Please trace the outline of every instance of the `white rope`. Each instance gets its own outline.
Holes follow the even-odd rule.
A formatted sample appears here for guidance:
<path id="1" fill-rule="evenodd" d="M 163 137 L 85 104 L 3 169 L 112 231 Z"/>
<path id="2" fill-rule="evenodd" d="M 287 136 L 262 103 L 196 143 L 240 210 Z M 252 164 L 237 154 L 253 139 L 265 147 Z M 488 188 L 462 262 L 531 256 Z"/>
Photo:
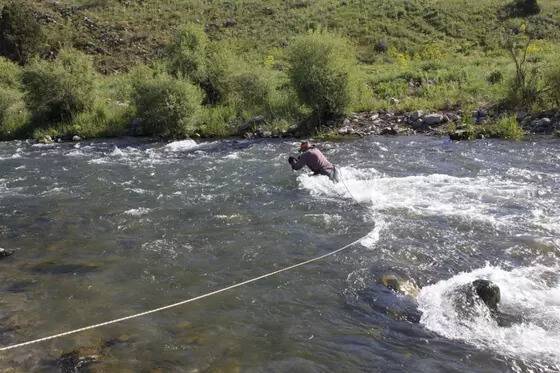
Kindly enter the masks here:
<path id="1" fill-rule="evenodd" d="M 302 266 L 315 262 L 336 254 L 351 247 L 359 242 L 368 236 L 365 236 L 341 248 L 323 255 L 266 274 L 211 292 L 172 304 L 147 311 L 124 317 L 84 327 L 38 339 L 33 340 L 0 348 L 1 352 L 55 339 L 104 326 L 121 322 L 137 318 L 176 307 L 202 299 L 246 285 L 296 268 Z"/>

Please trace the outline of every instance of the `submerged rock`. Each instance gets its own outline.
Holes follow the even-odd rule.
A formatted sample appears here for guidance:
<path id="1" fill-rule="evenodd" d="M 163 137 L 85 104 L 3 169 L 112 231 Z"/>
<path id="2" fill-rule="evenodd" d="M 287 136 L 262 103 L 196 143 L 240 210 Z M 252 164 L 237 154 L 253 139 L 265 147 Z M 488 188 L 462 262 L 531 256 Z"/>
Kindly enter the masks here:
<path id="1" fill-rule="evenodd" d="M 13 250 L 8 250 L 1 248 L 0 249 L 0 260 L 4 258 L 8 257 L 14 254 L 16 252 Z"/>
<path id="2" fill-rule="evenodd" d="M 417 296 L 419 290 L 417 286 L 415 285 L 413 281 L 407 280 L 396 276 L 392 274 L 386 274 L 381 277 L 379 282 L 383 285 L 389 289 L 402 294 L 407 295 L 413 298 Z"/>
<path id="3" fill-rule="evenodd" d="M 62 354 L 54 363 L 60 372 L 68 373 L 72 373 L 85 371 L 89 371 L 92 369 L 91 365 L 102 362 L 103 357 L 107 354 L 107 350 L 114 346 L 121 344 L 130 342 L 130 336 L 124 335 L 119 337 L 108 340 L 97 345 L 91 346 L 80 347 L 70 352 Z M 100 371 L 107 371 L 104 369 L 100 369 Z M 50 361 L 49 365 L 53 365 Z"/>
<path id="4" fill-rule="evenodd" d="M 82 369 L 98 361 L 99 357 L 100 351 L 94 348 L 82 348 L 62 355 L 57 361 L 57 366 L 61 372 L 66 373 L 73 373 L 78 372 Z"/>

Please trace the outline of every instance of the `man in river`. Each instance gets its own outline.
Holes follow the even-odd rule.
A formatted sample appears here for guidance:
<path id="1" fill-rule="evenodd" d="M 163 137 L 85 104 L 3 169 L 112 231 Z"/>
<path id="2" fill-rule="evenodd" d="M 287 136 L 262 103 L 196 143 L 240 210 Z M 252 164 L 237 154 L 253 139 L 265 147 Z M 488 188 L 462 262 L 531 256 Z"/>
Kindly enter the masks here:
<path id="1" fill-rule="evenodd" d="M 308 141 L 305 141 L 301 143 L 299 152 L 302 154 L 297 158 L 290 156 L 288 160 L 293 170 L 299 170 L 305 166 L 306 166 L 313 171 L 314 175 L 323 175 L 328 176 L 330 180 L 336 183 L 338 182 L 338 173 L 334 165 L 329 162 L 319 149 L 318 149 Z"/>

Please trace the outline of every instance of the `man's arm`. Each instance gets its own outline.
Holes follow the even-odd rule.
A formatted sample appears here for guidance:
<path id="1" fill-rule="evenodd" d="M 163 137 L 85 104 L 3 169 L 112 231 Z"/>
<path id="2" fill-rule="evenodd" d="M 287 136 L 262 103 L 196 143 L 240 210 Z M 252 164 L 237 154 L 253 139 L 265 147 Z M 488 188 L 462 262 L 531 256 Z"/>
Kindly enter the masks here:
<path id="1" fill-rule="evenodd" d="M 291 157 L 289 158 L 289 162 L 293 170 L 299 170 L 304 167 L 307 163 L 306 160 L 305 153 L 298 158 Z"/>

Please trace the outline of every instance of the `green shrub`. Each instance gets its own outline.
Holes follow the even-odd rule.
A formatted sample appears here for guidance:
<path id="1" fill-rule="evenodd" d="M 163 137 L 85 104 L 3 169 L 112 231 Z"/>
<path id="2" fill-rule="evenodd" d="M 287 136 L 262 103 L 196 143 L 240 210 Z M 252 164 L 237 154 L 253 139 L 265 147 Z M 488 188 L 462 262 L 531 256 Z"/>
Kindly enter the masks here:
<path id="1" fill-rule="evenodd" d="M 33 15 L 32 11 L 25 1 L 12 1 L 3 7 L 0 19 L 0 53 L 8 58 L 21 64 L 27 63 L 32 56 L 38 53 L 44 41 L 44 36 L 41 27 Z"/>
<path id="2" fill-rule="evenodd" d="M 202 89 L 205 94 L 205 103 L 210 104 L 217 104 L 223 101 L 226 89 L 226 80 L 228 75 L 229 61 L 231 55 L 228 48 L 223 46 L 218 46 L 210 43 L 204 29 L 200 26 L 191 24 L 187 24 L 178 31 L 173 41 L 168 48 L 167 60 L 170 72 L 177 78 L 187 78 Z"/>
<path id="3" fill-rule="evenodd" d="M 327 32 L 315 32 L 295 38 L 288 50 L 288 58 L 290 65 L 288 73 L 291 81 L 301 102 L 309 106 L 318 120 L 321 122 L 344 114 L 352 102 L 356 94 L 357 78 L 357 65 L 354 48 L 346 39 Z"/>
<path id="4" fill-rule="evenodd" d="M 35 60 L 24 70 L 23 81 L 26 92 L 26 102 L 29 109 L 33 114 L 35 122 L 39 125 L 48 125 L 65 122 L 71 122 L 79 114 L 87 111 L 93 107 L 96 91 L 96 75 L 90 58 L 81 52 L 69 49 L 63 49 L 53 63 L 42 60 Z"/>
<path id="5" fill-rule="evenodd" d="M 167 56 L 171 72 L 175 75 L 185 77 L 197 84 L 203 84 L 208 78 L 207 68 L 208 52 L 208 46 L 209 42 L 204 30 L 201 26 L 191 24 L 187 24 L 180 29 L 175 36 L 175 38 L 168 48 L 168 54 Z"/>
<path id="6" fill-rule="evenodd" d="M 0 57 L 0 87 L 4 88 L 5 87 L 17 89 L 21 88 L 21 80 L 22 72 L 20 66 L 9 60 L 2 57 Z"/>
<path id="7" fill-rule="evenodd" d="M 226 137 L 234 134 L 235 130 L 234 126 L 236 117 L 236 110 L 230 106 L 208 106 L 202 108 L 198 113 L 196 120 L 196 127 L 195 134 L 199 136 L 207 138 L 218 137 Z"/>
<path id="8" fill-rule="evenodd" d="M 500 70 L 496 70 L 494 71 L 493 71 L 488 75 L 486 79 L 488 83 L 493 85 L 496 84 L 501 83 L 503 80 L 503 75 Z"/>
<path id="9" fill-rule="evenodd" d="M 160 74 L 155 77 L 138 82 L 134 86 L 133 100 L 137 115 L 142 119 L 142 130 L 145 135 L 154 135 L 168 137 L 183 137 L 195 132 L 196 116 L 201 107 L 202 95 L 200 89 L 189 82 L 172 77 L 166 74 Z"/>
<path id="10" fill-rule="evenodd" d="M 16 89 L 12 88 L 3 87 L 0 90 L 0 140 L 8 140 L 20 137 L 25 136 L 24 131 L 28 121 L 28 115 L 23 98 L 23 94 Z"/>
<path id="11" fill-rule="evenodd" d="M 547 93 L 548 97 L 552 103 L 556 108 L 560 108 L 560 64 L 556 64 L 555 66 L 551 67 L 547 73 L 545 78 L 547 89 Z"/>
<path id="12" fill-rule="evenodd" d="M 229 101 L 242 110 L 247 111 L 252 113 L 257 112 L 261 109 L 266 107 L 269 99 L 269 95 L 272 88 L 269 80 L 265 78 L 263 74 L 255 70 L 251 71 L 247 70 L 248 71 L 243 71 L 231 76 L 230 90 L 229 94 L 230 96 Z"/>
<path id="13" fill-rule="evenodd" d="M 510 115 L 501 117 L 495 124 L 489 127 L 487 133 L 490 137 L 494 137 L 499 138 L 510 140 L 521 140 L 524 136 L 524 131 L 520 126 L 517 120 L 515 115 Z"/>
<path id="14" fill-rule="evenodd" d="M 109 137 L 116 136 L 121 136 L 126 134 L 128 129 L 128 125 L 132 119 L 132 113 L 128 106 L 109 100 L 98 100 L 95 104 L 92 110 L 78 114 L 69 127 L 65 129 L 65 135 L 69 136 L 78 135 L 83 138 Z"/>
<path id="15" fill-rule="evenodd" d="M 532 110 L 535 105 L 540 101 L 542 92 L 539 87 L 540 83 L 537 69 L 528 70 L 523 80 L 516 78 L 510 79 L 507 85 L 508 90 L 507 93 L 506 101 L 512 109 L 517 109 Z"/>

